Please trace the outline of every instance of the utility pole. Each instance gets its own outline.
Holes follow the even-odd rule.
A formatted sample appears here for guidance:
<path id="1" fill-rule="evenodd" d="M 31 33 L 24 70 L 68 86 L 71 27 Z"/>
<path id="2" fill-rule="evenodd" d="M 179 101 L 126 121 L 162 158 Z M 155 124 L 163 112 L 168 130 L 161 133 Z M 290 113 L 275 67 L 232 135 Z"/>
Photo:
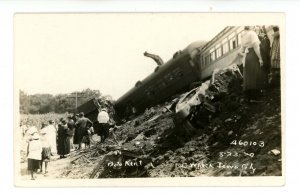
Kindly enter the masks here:
<path id="1" fill-rule="evenodd" d="M 78 106 L 78 99 L 81 98 L 86 98 L 85 94 L 86 95 L 87 94 L 80 92 L 76 92 L 78 91 L 71 93 L 73 95 L 66 98 L 75 98 L 76 109 Z"/>

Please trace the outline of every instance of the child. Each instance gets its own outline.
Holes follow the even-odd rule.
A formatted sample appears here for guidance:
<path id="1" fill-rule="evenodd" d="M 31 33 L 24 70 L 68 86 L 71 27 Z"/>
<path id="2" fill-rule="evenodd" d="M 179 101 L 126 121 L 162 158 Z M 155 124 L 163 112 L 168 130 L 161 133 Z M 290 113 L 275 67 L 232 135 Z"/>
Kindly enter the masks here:
<path id="1" fill-rule="evenodd" d="M 49 172 L 47 171 L 48 163 L 50 161 L 51 151 L 51 147 L 46 135 L 47 133 L 45 129 L 42 129 L 40 133 L 41 135 L 42 152 L 41 161 L 41 165 L 40 163 L 41 169 L 41 174 L 43 171 L 43 162 L 45 162 L 45 174 L 46 174 Z"/>
<path id="2" fill-rule="evenodd" d="M 38 133 L 36 132 L 34 132 L 32 136 L 32 139 L 29 140 L 27 151 L 28 163 L 28 170 L 30 171 L 31 175 L 31 180 L 33 180 L 35 179 L 34 174 L 40 168 L 40 164 L 42 148 L 41 142 L 40 142 Z"/>

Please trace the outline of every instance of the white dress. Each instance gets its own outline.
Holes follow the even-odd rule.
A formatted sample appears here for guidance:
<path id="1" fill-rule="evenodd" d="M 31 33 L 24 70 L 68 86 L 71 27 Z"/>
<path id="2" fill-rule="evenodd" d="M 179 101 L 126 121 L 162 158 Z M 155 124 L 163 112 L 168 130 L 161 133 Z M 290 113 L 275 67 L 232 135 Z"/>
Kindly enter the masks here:
<path id="1" fill-rule="evenodd" d="M 53 125 L 49 125 L 47 126 L 42 130 L 47 132 L 47 134 L 45 136 L 46 138 L 49 142 L 51 149 L 51 153 L 53 154 L 57 154 L 57 150 L 56 135 L 56 130 L 54 126 Z"/>

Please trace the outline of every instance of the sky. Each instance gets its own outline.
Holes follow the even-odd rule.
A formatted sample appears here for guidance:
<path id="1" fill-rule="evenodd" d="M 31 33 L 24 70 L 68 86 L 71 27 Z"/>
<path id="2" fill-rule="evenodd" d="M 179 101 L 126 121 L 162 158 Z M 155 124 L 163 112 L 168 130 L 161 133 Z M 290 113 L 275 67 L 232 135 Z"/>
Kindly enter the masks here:
<path id="1" fill-rule="evenodd" d="M 142 80 L 154 71 L 156 64 L 152 59 L 142 56 L 145 51 L 159 55 L 166 63 L 176 51 L 181 50 L 194 41 L 209 40 L 224 28 L 224 25 L 215 25 L 211 18 L 207 19 L 203 15 L 191 14 L 130 14 L 102 13 L 100 14 L 15 14 L 14 19 L 14 49 L 15 81 L 19 88 L 28 94 L 43 93 L 57 94 L 62 93 L 69 93 L 75 91 L 80 91 L 86 88 L 97 89 L 104 95 L 111 95 L 115 100 L 131 89 L 138 80 Z"/>
<path id="2" fill-rule="evenodd" d="M 264 20 L 272 17 L 255 17 L 249 15 L 229 14 L 189 13 L 111 13 L 57 14 L 15 14 L 14 19 L 14 67 L 15 87 L 24 91 L 28 94 L 45 93 L 55 94 L 76 92 L 87 88 L 98 90 L 104 95 L 110 95 L 116 100 L 134 86 L 138 80 L 142 80 L 154 71 L 156 65 L 155 61 L 142 55 L 145 51 L 159 55 L 165 62 L 172 58 L 173 54 L 178 50 L 182 50 L 194 41 L 210 40 L 228 25 L 255 24 L 262 22 L 266 24 Z"/>

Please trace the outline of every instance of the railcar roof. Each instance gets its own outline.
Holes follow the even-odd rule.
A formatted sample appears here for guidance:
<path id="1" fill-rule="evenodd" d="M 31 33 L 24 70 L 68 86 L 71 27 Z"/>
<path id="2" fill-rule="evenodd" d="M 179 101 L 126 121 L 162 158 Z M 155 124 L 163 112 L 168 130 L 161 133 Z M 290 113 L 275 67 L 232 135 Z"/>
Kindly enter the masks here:
<path id="1" fill-rule="evenodd" d="M 226 33 L 235 27 L 233 26 L 228 26 L 226 27 L 213 38 L 203 46 L 201 50 L 204 50 L 208 48 L 209 47 L 218 40 Z"/>

